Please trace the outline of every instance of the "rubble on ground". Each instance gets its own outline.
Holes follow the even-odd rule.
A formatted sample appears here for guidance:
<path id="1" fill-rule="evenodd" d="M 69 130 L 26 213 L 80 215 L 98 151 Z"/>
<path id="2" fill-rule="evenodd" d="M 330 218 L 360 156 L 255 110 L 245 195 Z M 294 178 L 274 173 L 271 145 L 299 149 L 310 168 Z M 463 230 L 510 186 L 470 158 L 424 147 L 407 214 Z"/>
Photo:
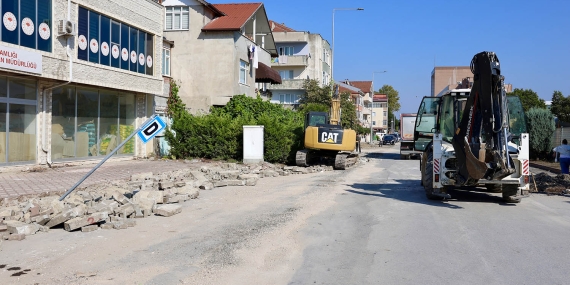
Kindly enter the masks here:
<path id="1" fill-rule="evenodd" d="M 100 229 L 126 229 L 136 225 L 136 219 L 152 216 L 170 217 L 181 212 L 182 208 L 179 204 L 199 197 L 200 191 L 211 190 L 217 187 L 232 186 L 255 186 L 260 178 L 284 176 L 329 171 L 333 170 L 332 166 L 318 166 L 304 167 L 276 165 L 265 163 L 247 165 L 232 163 L 215 163 L 196 169 L 190 168 L 156 174 L 152 172 L 133 174 L 128 181 L 119 180 L 100 183 L 78 188 L 66 197 L 63 201 L 58 201 L 63 192 L 52 191 L 37 195 L 0 199 L 0 240 L 23 240 L 26 236 L 46 232 L 55 227 L 61 227 L 67 231 L 77 231 L 88 232 Z"/>
<path id="2" fill-rule="evenodd" d="M 531 192 L 541 192 L 546 193 L 552 195 L 557 195 L 570 194 L 570 174 L 560 174 L 555 176 L 551 176 L 545 173 L 540 173 L 536 175 L 533 175 L 534 179 L 530 184 Z"/>

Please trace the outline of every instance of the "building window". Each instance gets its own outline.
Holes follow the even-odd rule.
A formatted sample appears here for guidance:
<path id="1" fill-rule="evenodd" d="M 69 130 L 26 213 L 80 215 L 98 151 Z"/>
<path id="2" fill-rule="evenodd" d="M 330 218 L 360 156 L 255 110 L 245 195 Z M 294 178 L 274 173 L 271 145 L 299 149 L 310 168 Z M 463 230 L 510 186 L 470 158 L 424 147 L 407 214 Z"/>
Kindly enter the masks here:
<path id="1" fill-rule="evenodd" d="M 294 47 L 290 46 L 286 46 L 288 47 L 279 47 L 279 55 L 282 56 L 290 56 L 294 55 Z"/>
<path id="2" fill-rule="evenodd" d="M 280 94 L 279 96 L 279 100 L 281 104 L 299 104 L 300 96 L 301 95 L 289 94 Z"/>
<path id="3" fill-rule="evenodd" d="M 36 159 L 36 129 L 37 99 L 37 82 L 35 81 L 16 78 L 4 77 L 0 77 L 0 163 L 12 162 L 33 161 Z"/>
<path id="4" fill-rule="evenodd" d="M 52 24 L 52 0 L 11 0 L 9 1 L 3 0 L 0 5 L 3 17 L 3 23 L 1 31 L 1 41 L 30 48 L 51 52 L 52 48 L 53 31 Z"/>
<path id="5" fill-rule="evenodd" d="M 386 126 L 387 124 L 387 120 L 383 120 L 383 126 Z"/>
<path id="6" fill-rule="evenodd" d="M 170 76 L 170 48 L 166 47 L 163 48 L 162 61 L 162 75 L 169 76 Z"/>
<path id="7" fill-rule="evenodd" d="M 373 125 L 376 125 L 376 121 L 372 121 Z"/>
<path id="8" fill-rule="evenodd" d="M 179 6 L 171 6 L 166 8 L 166 30 L 189 30 L 189 7 Z"/>
<path id="9" fill-rule="evenodd" d="M 240 64 L 239 83 L 242 84 L 247 84 L 247 75 L 249 71 L 249 65 L 246 61 L 240 60 Z"/>
<path id="10" fill-rule="evenodd" d="M 51 154 L 53 159 L 80 158 L 102 156 L 109 154 L 135 130 L 136 123 L 135 110 L 135 95 L 131 93 L 126 93 L 103 89 L 97 89 L 68 86 L 53 89 L 52 96 L 52 131 Z M 118 150 L 118 154 L 126 154 L 133 155 L 135 151 L 135 139 L 133 137 Z"/>
<path id="11" fill-rule="evenodd" d="M 286 80 L 290 79 L 294 79 L 294 74 L 293 70 L 282 70 L 278 72 L 280 73 L 281 79 L 285 79 Z"/>
<path id="12" fill-rule="evenodd" d="M 387 111 L 383 111 L 383 116 L 386 117 L 387 115 Z"/>
<path id="13" fill-rule="evenodd" d="M 144 74 L 153 75 L 154 51 L 154 35 L 139 30 L 95 12 L 79 6 L 78 25 L 78 48 L 77 53 L 78 59 Z"/>

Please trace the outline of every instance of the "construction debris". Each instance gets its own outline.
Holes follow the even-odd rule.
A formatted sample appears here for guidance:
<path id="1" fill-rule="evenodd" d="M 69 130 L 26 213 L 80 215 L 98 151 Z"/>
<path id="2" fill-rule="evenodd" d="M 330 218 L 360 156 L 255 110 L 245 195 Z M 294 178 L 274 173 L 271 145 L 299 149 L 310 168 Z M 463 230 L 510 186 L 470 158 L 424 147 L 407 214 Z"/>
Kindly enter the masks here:
<path id="1" fill-rule="evenodd" d="M 536 188 L 531 184 L 532 192 L 541 192 L 546 193 L 550 195 L 559 195 L 570 194 L 570 175 L 566 174 L 560 174 L 555 176 L 551 176 L 545 173 L 540 173 L 534 176 L 534 180 L 536 184 Z"/>
<path id="2" fill-rule="evenodd" d="M 247 165 L 232 163 L 212 163 L 212 166 L 202 166 L 199 170 L 191 168 L 156 174 L 152 172 L 133 174 L 128 181 L 107 181 L 77 189 L 66 197 L 63 201 L 58 201 L 61 193 L 52 191 L 41 195 L 21 197 L 13 199 L 6 198 L 0 201 L 0 240 L 23 240 L 28 235 L 46 232 L 55 227 L 62 227 L 67 231 L 91 232 L 101 229 L 125 229 L 136 225 L 136 218 L 145 218 L 153 215 L 167 217 L 181 213 L 183 207 L 179 204 L 199 197 L 200 190 L 211 190 L 217 187 L 234 186 L 255 186 L 260 178 L 333 171 L 332 166 L 314 166 L 307 168 L 281 166 L 265 163 Z"/>

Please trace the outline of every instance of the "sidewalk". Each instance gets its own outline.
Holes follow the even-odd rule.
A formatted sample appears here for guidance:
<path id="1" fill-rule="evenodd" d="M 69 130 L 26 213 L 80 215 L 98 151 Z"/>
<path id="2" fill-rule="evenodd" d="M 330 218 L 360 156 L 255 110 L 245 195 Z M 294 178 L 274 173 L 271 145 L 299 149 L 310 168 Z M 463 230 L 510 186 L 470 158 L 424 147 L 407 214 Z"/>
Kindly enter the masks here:
<path id="1" fill-rule="evenodd" d="M 99 159 L 98 161 L 86 162 L 82 165 L 65 166 L 71 163 L 60 163 L 53 168 L 35 172 L 0 168 L 0 199 L 10 197 L 16 197 L 24 195 L 44 193 L 45 192 L 65 192 L 70 188 L 99 163 Z M 78 187 L 83 187 L 89 185 L 106 181 L 129 179 L 132 174 L 148 172 L 159 173 L 191 167 L 199 167 L 206 163 L 200 162 L 190 163 L 168 160 L 113 160 L 111 159 L 106 162 Z M 39 168 L 31 168 L 35 170 Z"/>

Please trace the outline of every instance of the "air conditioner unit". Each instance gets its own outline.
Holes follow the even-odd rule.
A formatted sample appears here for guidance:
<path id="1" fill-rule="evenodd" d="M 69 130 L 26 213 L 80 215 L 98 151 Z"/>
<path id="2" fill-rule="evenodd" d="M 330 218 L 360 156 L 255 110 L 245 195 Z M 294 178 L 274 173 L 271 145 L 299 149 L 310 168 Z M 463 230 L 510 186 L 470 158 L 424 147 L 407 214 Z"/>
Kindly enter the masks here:
<path id="1" fill-rule="evenodd" d="M 70 21 L 66 20 L 59 20 L 58 31 L 58 35 L 61 36 L 74 36 L 76 33 L 76 24 Z"/>

